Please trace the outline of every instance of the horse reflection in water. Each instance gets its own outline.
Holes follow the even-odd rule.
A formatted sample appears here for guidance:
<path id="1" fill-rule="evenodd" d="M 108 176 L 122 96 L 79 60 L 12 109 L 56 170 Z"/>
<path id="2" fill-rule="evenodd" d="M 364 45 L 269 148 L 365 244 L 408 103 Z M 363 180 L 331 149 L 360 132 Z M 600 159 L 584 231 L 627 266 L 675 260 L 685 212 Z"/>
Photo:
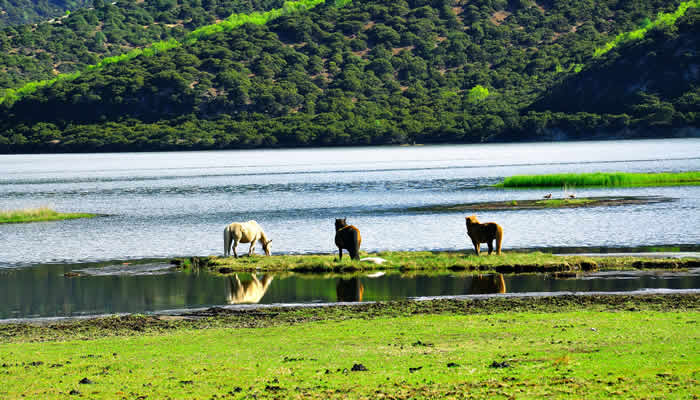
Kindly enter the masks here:
<path id="1" fill-rule="evenodd" d="M 342 302 L 358 302 L 362 301 L 364 291 L 364 287 L 359 278 L 353 277 L 355 278 L 346 279 L 340 278 L 336 285 L 336 291 L 337 301 Z"/>
<path id="2" fill-rule="evenodd" d="M 471 288 L 469 294 L 497 294 L 506 293 L 506 285 L 502 274 L 494 274 L 492 275 L 476 275 L 472 277 Z"/>
<path id="3" fill-rule="evenodd" d="M 254 304 L 259 303 L 262 298 L 268 289 L 274 277 L 272 275 L 264 274 L 261 281 L 255 274 L 251 274 L 252 280 L 241 282 L 237 274 L 233 277 L 229 277 L 227 288 L 227 300 L 229 304 L 239 304 L 243 303 Z"/>

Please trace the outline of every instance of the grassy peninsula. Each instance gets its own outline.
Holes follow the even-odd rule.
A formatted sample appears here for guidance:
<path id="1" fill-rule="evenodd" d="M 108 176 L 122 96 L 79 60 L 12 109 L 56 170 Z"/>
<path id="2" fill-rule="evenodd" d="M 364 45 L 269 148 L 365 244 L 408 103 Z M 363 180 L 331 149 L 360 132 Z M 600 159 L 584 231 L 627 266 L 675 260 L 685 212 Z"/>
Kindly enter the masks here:
<path id="1" fill-rule="evenodd" d="M 30 208 L 15 210 L 0 210 L 0 224 L 13 223 L 23 223 L 62 220 L 84 218 L 92 218 L 97 216 L 97 214 L 83 213 L 66 213 L 58 212 L 47 207 L 41 207 L 37 208 Z"/>
<path id="2" fill-rule="evenodd" d="M 700 260 L 691 258 L 651 258 L 627 256 L 623 257 L 594 257 L 575 255 L 560 256 L 536 251 L 532 252 L 504 252 L 499 256 L 486 256 L 486 246 L 482 245 L 482 256 L 476 256 L 472 250 L 465 252 L 438 252 L 420 251 L 402 252 L 396 251 L 371 254 L 361 253 L 361 258 L 372 258 L 377 257 L 387 260 L 381 264 L 365 261 L 352 261 L 346 254 L 342 261 L 337 261 L 337 254 L 257 256 L 236 258 L 230 257 L 226 258 L 213 256 L 174 260 L 182 268 L 202 268 L 223 274 L 254 271 L 263 272 L 292 272 L 309 273 L 373 271 L 385 270 L 412 271 L 463 271 L 508 273 L 535 272 L 568 273 L 595 270 L 647 269 L 651 268 L 666 269 L 693 268 L 700 265 Z"/>
<path id="3" fill-rule="evenodd" d="M 573 174 L 569 173 L 561 174 L 533 175 L 518 175 L 506 178 L 496 187 L 513 188 L 550 187 L 624 187 L 647 186 L 692 185 L 700 185 L 700 171 L 676 173 L 629 173 L 617 172 L 605 173 L 601 172 Z"/>
<path id="4" fill-rule="evenodd" d="M 438 398 L 605 398 L 610 397 L 691 398 L 696 394 L 699 357 L 696 325 L 700 316 L 700 295 L 666 296 L 570 296 L 535 298 L 501 298 L 365 304 L 351 306 L 241 310 L 214 309 L 179 317 L 127 316 L 53 323 L 41 326 L 25 324 L 0 325 L 0 373 L 3 377 L 0 398 L 80 398 L 258 398 L 350 399 L 369 398 L 417 399 Z"/>

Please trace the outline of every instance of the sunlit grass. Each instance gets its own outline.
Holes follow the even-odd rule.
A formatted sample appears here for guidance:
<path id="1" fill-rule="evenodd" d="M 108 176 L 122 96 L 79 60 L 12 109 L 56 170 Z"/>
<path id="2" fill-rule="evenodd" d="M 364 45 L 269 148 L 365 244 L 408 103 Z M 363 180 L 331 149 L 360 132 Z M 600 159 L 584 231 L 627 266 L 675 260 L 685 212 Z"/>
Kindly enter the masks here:
<path id="1" fill-rule="evenodd" d="M 197 321 L 170 322 L 147 317 L 107 318 L 91 323 L 69 323 L 62 325 L 0 327 L 0 347 L 1 397 L 47 399 L 85 398 L 96 399 L 132 398 L 270 399 L 285 398 L 314 399 L 429 399 L 458 398 L 493 399 L 522 398 L 692 398 L 697 391 L 697 308 L 667 312 L 649 310 L 646 300 L 630 298 L 627 304 L 576 306 L 564 299 L 511 300 L 497 299 L 499 305 L 522 302 L 523 310 L 472 314 L 485 302 L 376 304 L 370 307 L 333 307 L 245 312 Z M 31 341 L 30 331 L 42 339 Z M 549 312 L 539 305 L 547 302 Z"/>
<path id="2" fill-rule="evenodd" d="M 509 188 L 540 187 L 583 187 L 587 186 L 602 187 L 623 187 L 646 186 L 691 185 L 700 185 L 700 171 L 677 173 L 626 173 L 620 172 L 602 173 L 604 172 L 574 174 L 570 173 L 542 175 L 518 175 L 506 178 L 495 186 Z"/>
<path id="3" fill-rule="evenodd" d="M 636 30 L 622 33 L 618 35 L 611 41 L 607 43 L 602 47 L 595 49 L 594 57 L 600 57 L 619 45 L 623 45 L 630 42 L 642 39 L 649 30 L 662 26 L 671 26 L 675 24 L 676 20 L 684 15 L 689 8 L 693 8 L 700 7 L 700 0 L 692 0 L 681 2 L 678 7 L 674 12 L 664 13 L 660 11 L 653 22 L 647 19 L 645 25 Z"/>
<path id="4" fill-rule="evenodd" d="M 96 216 L 96 214 L 82 213 L 61 213 L 47 207 L 41 207 L 37 208 L 29 208 L 14 210 L 0 210 L 0 224 L 11 223 L 21 223 L 47 221 L 51 221 L 82 218 L 91 218 Z"/>
<path id="5" fill-rule="evenodd" d="M 223 274 L 255 271 L 259 272 L 350 273 L 361 271 L 403 271 L 438 272 L 442 271 L 505 272 L 574 272 L 595 269 L 629 269 L 644 268 L 645 262 L 653 261 L 656 268 L 682 268 L 693 259 L 652 259 L 641 257 L 596 257 L 576 255 L 557 255 L 535 251 L 531 252 L 504 252 L 500 255 L 487 255 L 487 246 L 482 244 L 482 255 L 476 256 L 473 250 L 450 252 L 408 251 L 393 251 L 374 253 L 361 253 L 361 258 L 370 257 L 379 257 L 387 260 L 381 264 L 352 260 L 345 256 L 342 261 L 337 261 L 337 253 L 324 255 L 274 255 L 269 257 L 260 255 L 239 258 L 210 256 L 196 259 L 195 264 L 190 260 L 183 260 L 182 268 L 203 268 Z"/>

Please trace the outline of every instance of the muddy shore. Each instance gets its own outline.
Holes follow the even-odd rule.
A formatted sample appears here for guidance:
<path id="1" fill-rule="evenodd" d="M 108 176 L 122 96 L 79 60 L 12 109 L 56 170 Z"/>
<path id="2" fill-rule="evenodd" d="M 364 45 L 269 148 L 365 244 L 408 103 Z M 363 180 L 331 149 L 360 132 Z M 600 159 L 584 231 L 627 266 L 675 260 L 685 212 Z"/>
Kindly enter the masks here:
<path id="1" fill-rule="evenodd" d="M 462 211 L 466 212 L 487 211 L 522 210 L 541 209 L 568 208 L 595 207 L 605 207 L 629 205 L 641 205 L 654 204 L 675 201 L 671 198 L 658 196 L 607 196 L 603 197 L 588 197 L 577 199 L 556 199 L 516 200 L 496 202 L 486 202 L 438 205 L 409 208 L 408 211 L 421 212 L 451 212 Z"/>
<path id="2" fill-rule="evenodd" d="M 107 336 L 132 335 L 177 329 L 203 329 L 217 327 L 240 328 L 256 328 L 302 324 L 317 321 L 338 321 L 350 319 L 366 319 L 423 314 L 445 314 L 464 315 L 515 312 L 555 313 L 582 310 L 619 311 L 656 311 L 671 312 L 700 311 L 700 294 L 689 294 L 647 295 L 570 295 L 531 297 L 492 297 L 461 299 L 443 299 L 419 301 L 401 301 L 349 304 L 318 307 L 266 307 L 247 309 L 230 309 L 218 307 L 175 315 L 147 315 L 135 314 L 49 322 L 43 321 L 0 324 L 0 342 L 68 340 Z"/>

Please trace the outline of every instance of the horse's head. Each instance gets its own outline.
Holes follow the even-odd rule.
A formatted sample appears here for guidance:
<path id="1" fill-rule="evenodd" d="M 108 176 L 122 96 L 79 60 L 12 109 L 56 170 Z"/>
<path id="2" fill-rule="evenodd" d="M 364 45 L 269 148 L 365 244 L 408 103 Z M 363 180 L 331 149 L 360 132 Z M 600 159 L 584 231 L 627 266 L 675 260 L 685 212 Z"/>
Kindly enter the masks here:
<path id="1" fill-rule="evenodd" d="M 266 255 L 266 256 L 270 256 L 271 255 L 270 244 L 273 241 L 271 240 L 266 240 L 268 241 L 263 241 L 263 248 Z"/>
<path id="2" fill-rule="evenodd" d="M 342 218 L 344 219 L 335 219 L 335 227 L 337 231 L 347 225 L 346 218 Z"/>
<path id="3" fill-rule="evenodd" d="M 467 227 L 471 226 L 469 225 L 475 225 L 480 223 L 475 215 L 471 215 L 473 216 L 465 217 Z"/>

